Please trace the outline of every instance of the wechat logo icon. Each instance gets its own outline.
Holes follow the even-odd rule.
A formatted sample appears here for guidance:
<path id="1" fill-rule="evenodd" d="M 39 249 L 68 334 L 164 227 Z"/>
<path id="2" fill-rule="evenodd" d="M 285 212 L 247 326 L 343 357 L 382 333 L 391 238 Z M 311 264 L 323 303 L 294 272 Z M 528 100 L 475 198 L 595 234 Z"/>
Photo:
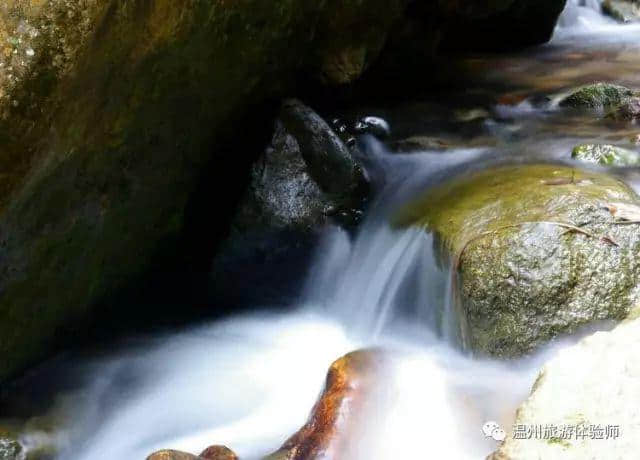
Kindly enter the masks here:
<path id="1" fill-rule="evenodd" d="M 488 421 L 483 425 L 482 430 L 485 436 L 486 437 L 494 439 L 496 441 L 501 442 L 506 439 L 506 433 L 500 426 L 497 422 L 492 421 Z"/>

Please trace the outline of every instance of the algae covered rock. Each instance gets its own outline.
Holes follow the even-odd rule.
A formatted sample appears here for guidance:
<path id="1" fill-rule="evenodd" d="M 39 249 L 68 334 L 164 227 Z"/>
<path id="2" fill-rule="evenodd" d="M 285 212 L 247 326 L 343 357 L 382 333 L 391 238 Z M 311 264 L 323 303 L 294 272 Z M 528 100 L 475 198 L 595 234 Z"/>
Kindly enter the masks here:
<path id="1" fill-rule="evenodd" d="M 607 83 L 601 82 L 584 86 L 574 91 L 566 97 L 560 101 L 560 106 L 564 107 L 579 108 L 606 109 L 618 106 L 635 94 L 632 90 L 623 86 Z"/>
<path id="2" fill-rule="evenodd" d="M 622 323 L 611 332 L 598 332 L 575 345 L 563 350 L 543 367 L 530 396 L 518 409 L 516 421 L 506 441 L 489 460 L 588 459 L 620 459 L 635 458 L 640 447 L 640 414 L 637 409 L 637 401 L 640 396 L 640 359 L 637 350 L 640 345 L 640 319 Z M 536 427 L 542 427 L 536 436 L 527 436 Z"/>
<path id="3" fill-rule="evenodd" d="M 572 152 L 572 158 L 585 162 L 598 164 L 606 166 L 616 166 L 620 167 L 629 166 L 636 166 L 640 164 L 640 154 L 635 151 L 612 145 L 604 144 L 582 144 L 575 147 Z"/>
<path id="4" fill-rule="evenodd" d="M 640 247 L 640 237 L 636 225 L 621 225 L 610 211 L 614 202 L 637 209 L 640 199 L 628 186 L 612 177 L 562 166 L 548 165 L 524 165 L 487 170 L 456 180 L 426 193 L 424 197 L 401 210 L 396 223 L 400 225 L 420 225 L 434 232 L 440 237 L 458 272 L 457 288 L 462 326 L 461 334 L 467 346 L 481 353 L 509 357 L 526 353 L 557 336 L 598 320 L 624 318 L 638 299 L 638 283 L 640 279 L 640 262 L 636 256 Z"/>

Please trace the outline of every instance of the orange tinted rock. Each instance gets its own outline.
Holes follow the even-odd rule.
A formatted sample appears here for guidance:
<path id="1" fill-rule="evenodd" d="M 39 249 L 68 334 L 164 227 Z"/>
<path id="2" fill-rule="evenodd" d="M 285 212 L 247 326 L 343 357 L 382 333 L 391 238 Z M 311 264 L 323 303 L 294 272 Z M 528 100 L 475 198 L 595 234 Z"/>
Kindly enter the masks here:
<path id="1" fill-rule="evenodd" d="M 315 405 L 306 424 L 295 434 L 276 452 L 265 460 L 307 460 L 325 458 L 338 460 L 349 451 L 349 442 L 354 440 L 354 435 L 366 420 L 368 406 L 373 396 L 380 388 L 381 376 L 388 362 L 388 355 L 378 350 L 361 350 L 346 355 L 333 363 L 328 372 L 324 391 Z"/>
<path id="2" fill-rule="evenodd" d="M 228 448 L 224 446 L 210 446 L 201 453 L 199 457 L 209 460 L 238 460 L 237 455 L 233 451 Z"/>

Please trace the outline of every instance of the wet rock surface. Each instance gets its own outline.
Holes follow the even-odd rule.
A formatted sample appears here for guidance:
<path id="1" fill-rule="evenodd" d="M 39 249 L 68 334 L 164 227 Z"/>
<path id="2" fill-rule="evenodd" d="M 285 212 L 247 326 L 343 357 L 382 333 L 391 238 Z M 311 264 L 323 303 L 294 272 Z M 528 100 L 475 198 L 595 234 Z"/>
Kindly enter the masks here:
<path id="1" fill-rule="evenodd" d="M 572 152 L 572 158 L 585 162 L 599 164 L 605 166 L 611 166 L 624 167 L 640 165 L 640 155 L 638 152 L 617 146 L 604 144 L 582 144 L 574 148 Z"/>
<path id="2" fill-rule="evenodd" d="M 577 108 L 608 109 L 615 108 L 619 106 L 636 93 L 632 90 L 623 86 L 601 82 L 584 86 L 574 91 L 560 102 L 560 106 L 565 107 Z"/>
<path id="3" fill-rule="evenodd" d="M 309 460 L 327 458 L 337 459 L 348 458 L 356 438 L 355 435 L 362 424 L 366 423 L 368 407 L 374 394 L 380 390 L 381 378 L 390 362 L 388 354 L 379 350 L 360 350 L 348 354 L 334 362 L 329 369 L 324 390 L 312 411 L 307 423 L 276 452 L 266 457 L 265 460 Z"/>
<path id="4" fill-rule="evenodd" d="M 368 197 L 369 188 L 362 166 L 335 131 L 315 111 L 296 100 L 289 100 L 284 103 L 275 127 L 275 132 L 270 145 L 251 167 L 249 184 L 231 225 L 231 234 L 222 247 L 213 265 L 212 279 L 219 286 L 242 285 L 247 282 L 245 266 L 265 266 L 265 271 L 254 270 L 255 279 L 250 282 L 258 291 L 263 285 L 268 292 L 262 291 L 258 297 L 277 299 L 277 291 L 287 291 L 305 274 L 302 261 L 308 259 L 310 250 L 323 227 L 332 223 L 352 230 L 360 220 Z M 242 302 L 246 294 L 239 292 L 230 295 L 237 295 L 236 301 Z"/>
<path id="5" fill-rule="evenodd" d="M 440 236 L 458 275 L 457 282 L 458 302 L 463 320 L 461 335 L 467 346 L 479 352 L 508 358 L 527 353 L 560 334 L 566 334 L 594 321 L 624 318 L 639 299 L 637 289 L 640 270 L 635 254 L 640 248 L 640 239 L 635 225 L 623 222 L 615 216 L 615 203 L 624 203 L 621 208 L 639 209 L 640 201 L 634 192 L 624 184 L 609 176 L 561 166 L 536 165 L 501 168 L 478 173 L 465 180 L 456 181 L 435 190 L 400 212 L 396 225 L 421 225 Z"/>
<path id="6" fill-rule="evenodd" d="M 500 448 L 489 460 L 522 460 L 555 459 L 579 460 L 589 458 L 618 459 L 633 458 L 640 447 L 640 440 L 637 435 L 640 425 L 640 419 L 635 402 L 640 396 L 640 360 L 635 352 L 640 344 L 640 320 L 627 321 L 610 332 L 598 332 L 575 345 L 565 349 L 545 365 L 537 379 L 530 396 L 518 409 L 514 428 Z M 537 426 L 543 427 L 537 436 L 527 437 L 527 430 Z"/>

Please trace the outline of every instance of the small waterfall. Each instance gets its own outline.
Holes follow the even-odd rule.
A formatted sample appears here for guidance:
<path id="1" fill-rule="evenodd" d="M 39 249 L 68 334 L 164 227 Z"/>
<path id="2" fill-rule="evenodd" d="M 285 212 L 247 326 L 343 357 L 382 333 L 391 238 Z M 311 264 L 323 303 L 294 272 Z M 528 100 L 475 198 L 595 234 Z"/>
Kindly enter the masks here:
<path id="1" fill-rule="evenodd" d="M 607 34 L 607 40 L 616 40 L 615 34 L 621 31 L 620 24 L 602 12 L 602 6 L 603 0 L 568 0 L 565 8 L 558 21 L 553 41 L 562 41 L 576 37 L 580 37 L 582 44 L 588 43 L 590 39 L 593 39 L 594 34 Z"/>
<path id="2" fill-rule="evenodd" d="M 415 154 L 410 158 L 389 154 L 376 139 L 368 139 L 361 147 L 366 151 L 367 167 L 383 189 L 369 211 L 369 215 L 354 238 L 346 231 L 336 228 L 331 228 L 320 247 L 315 269 L 309 277 L 304 301 L 314 312 L 320 307 L 364 341 L 376 341 L 383 335 L 399 327 L 406 327 L 407 321 L 424 336 L 441 339 L 458 348 L 463 347 L 465 340 L 460 313 L 453 290 L 456 277 L 448 260 L 431 233 L 420 227 L 396 228 L 391 224 L 394 212 L 404 204 L 412 184 L 422 184 L 433 158 Z"/>

